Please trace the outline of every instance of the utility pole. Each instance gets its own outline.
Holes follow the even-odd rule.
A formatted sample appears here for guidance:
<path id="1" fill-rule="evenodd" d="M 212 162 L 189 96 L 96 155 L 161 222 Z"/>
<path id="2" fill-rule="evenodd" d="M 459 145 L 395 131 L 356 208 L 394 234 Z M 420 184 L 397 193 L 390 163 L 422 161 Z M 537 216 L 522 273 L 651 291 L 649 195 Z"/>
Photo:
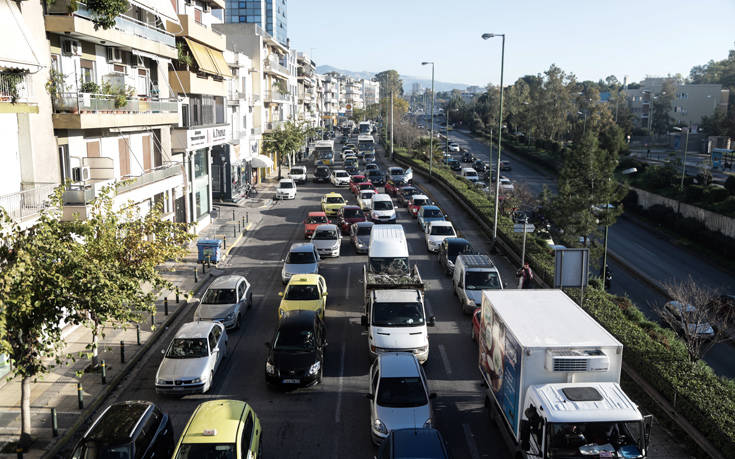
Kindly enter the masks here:
<path id="1" fill-rule="evenodd" d="M 395 159 L 394 158 L 394 149 L 393 142 L 394 134 L 393 136 L 394 131 L 393 110 L 393 91 L 391 91 L 391 112 L 390 116 L 391 122 L 391 127 L 390 144 L 391 160 Z"/>
<path id="2" fill-rule="evenodd" d="M 432 177 L 433 157 L 433 149 L 434 127 L 434 119 L 433 115 L 434 111 L 434 98 L 435 100 L 434 91 L 434 63 L 432 63 L 432 85 L 431 92 L 432 90 L 431 97 L 431 127 L 430 136 L 431 134 L 430 141 L 430 153 L 429 151 L 430 159 L 430 177 Z"/>

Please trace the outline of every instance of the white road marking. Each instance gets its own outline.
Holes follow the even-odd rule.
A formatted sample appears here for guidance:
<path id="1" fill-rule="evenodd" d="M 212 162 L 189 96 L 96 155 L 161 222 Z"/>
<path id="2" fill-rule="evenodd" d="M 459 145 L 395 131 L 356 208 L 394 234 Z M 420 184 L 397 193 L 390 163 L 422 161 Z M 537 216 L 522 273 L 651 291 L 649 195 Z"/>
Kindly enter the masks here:
<path id="1" fill-rule="evenodd" d="M 445 347 L 442 343 L 438 346 L 439 350 L 445 370 L 447 374 L 447 375 L 451 375 L 452 373 L 451 367 L 447 354 Z"/>
<path id="2" fill-rule="evenodd" d="M 346 279 L 346 286 L 345 299 L 348 300 L 349 298 L 350 286 L 350 282 L 351 266 L 348 266 L 347 274 Z"/>
<path id="3" fill-rule="evenodd" d="M 479 459 L 480 457 L 477 446 L 474 440 L 469 424 L 464 424 L 462 425 L 465 437 L 466 442 L 472 459 Z"/>
<path id="4" fill-rule="evenodd" d="M 341 418 L 341 413 L 342 393 L 344 382 L 343 373 L 344 375 L 344 365 L 346 344 L 344 340 L 341 347 L 340 357 L 340 361 L 339 378 L 338 387 L 336 408 L 335 415 L 335 422 L 339 425 Z"/>

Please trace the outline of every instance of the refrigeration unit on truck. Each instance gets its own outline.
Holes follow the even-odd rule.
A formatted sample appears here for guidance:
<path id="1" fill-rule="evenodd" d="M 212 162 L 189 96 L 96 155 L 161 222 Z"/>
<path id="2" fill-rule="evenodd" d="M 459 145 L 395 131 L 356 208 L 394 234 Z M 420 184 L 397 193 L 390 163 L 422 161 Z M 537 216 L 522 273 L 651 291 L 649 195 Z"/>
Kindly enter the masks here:
<path id="1" fill-rule="evenodd" d="M 574 302 L 561 290 L 513 290 L 483 290 L 478 341 L 479 345 L 479 367 L 485 386 L 485 403 L 499 423 L 515 457 L 532 458 L 586 458 L 591 457 L 646 458 L 652 417 L 642 415 L 637 406 L 625 393 L 619 384 L 622 365 L 623 345 Z"/>

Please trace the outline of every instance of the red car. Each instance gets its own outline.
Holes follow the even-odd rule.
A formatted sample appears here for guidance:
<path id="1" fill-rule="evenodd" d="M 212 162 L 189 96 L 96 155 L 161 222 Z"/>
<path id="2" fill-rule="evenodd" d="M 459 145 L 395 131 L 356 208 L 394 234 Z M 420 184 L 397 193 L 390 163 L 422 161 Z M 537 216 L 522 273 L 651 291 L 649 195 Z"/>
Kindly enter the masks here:
<path id="1" fill-rule="evenodd" d="M 304 230 L 304 234 L 306 239 L 310 238 L 317 226 L 321 224 L 325 224 L 330 223 L 325 213 L 321 211 L 317 211 L 315 212 L 309 212 L 307 217 L 304 223 L 305 227 Z"/>
<path id="2" fill-rule="evenodd" d="M 356 185 L 356 190 L 354 194 L 359 195 L 360 191 L 367 190 L 374 190 L 377 194 L 377 190 L 374 185 L 374 184 L 369 181 L 366 180 Z"/>
<path id="3" fill-rule="evenodd" d="M 400 188 L 406 186 L 406 183 L 403 181 L 395 181 L 392 179 L 388 179 L 384 187 L 385 193 L 390 195 L 394 197 Z"/>
<path id="4" fill-rule="evenodd" d="M 366 182 L 366 179 L 364 175 L 352 175 L 350 181 L 350 188 L 352 192 L 356 195 L 358 191 L 357 185 L 361 183 Z"/>
<path id="5" fill-rule="evenodd" d="M 337 224 L 341 229 L 343 234 L 349 234 L 351 225 L 355 223 L 367 221 L 363 212 L 358 206 L 348 205 L 343 207 L 338 211 Z"/>
<path id="6" fill-rule="evenodd" d="M 478 308 L 473 315 L 472 322 L 472 340 L 475 341 L 478 339 L 480 327 L 480 321 L 481 309 L 483 308 Z"/>
<path id="7" fill-rule="evenodd" d="M 425 205 L 431 205 L 432 202 L 427 196 L 419 194 L 415 194 L 408 201 L 408 210 L 412 217 L 416 218 L 418 212 L 420 208 Z"/>

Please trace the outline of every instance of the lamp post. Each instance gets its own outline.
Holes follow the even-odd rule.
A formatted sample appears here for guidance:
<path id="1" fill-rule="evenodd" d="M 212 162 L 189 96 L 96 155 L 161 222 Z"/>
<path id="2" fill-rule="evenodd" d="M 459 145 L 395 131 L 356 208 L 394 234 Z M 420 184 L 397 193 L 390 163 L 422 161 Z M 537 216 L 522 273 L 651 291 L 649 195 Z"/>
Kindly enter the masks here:
<path id="1" fill-rule="evenodd" d="M 501 60 L 500 93 L 499 121 L 498 144 L 498 153 L 496 167 L 496 183 L 494 213 L 493 238 L 493 245 L 497 239 L 498 212 L 499 210 L 500 168 L 501 148 L 501 144 L 503 121 L 502 117 L 503 111 L 503 84 L 504 62 L 504 56 L 505 34 L 484 33 L 481 37 L 485 40 L 495 37 L 502 37 Z"/>
<path id="2" fill-rule="evenodd" d="M 680 191 L 683 191 L 685 175 L 686 173 L 686 161 L 688 149 L 688 139 L 691 125 L 686 127 L 687 128 L 675 127 L 673 129 L 680 132 L 686 129 L 686 133 L 684 150 L 684 154 L 682 166 L 682 172 L 680 184 Z"/>
<path id="3" fill-rule="evenodd" d="M 430 115 L 431 119 L 430 142 L 430 152 L 429 154 L 430 158 L 430 168 L 429 172 L 430 178 L 432 178 L 433 156 L 434 118 L 433 120 L 434 104 L 434 80 L 435 66 L 434 62 L 426 62 L 422 62 L 422 65 L 431 65 L 432 69 L 431 106 L 431 113 Z"/>
<path id="4" fill-rule="evenodd" d="M 394 134 L 393 136 L 394 131 L 393 112 L 393 92 L 391 89 L 391 110 L 390 114 L 391 128 L 390 140 L 391 156 L 391 160 L 395 159 L 394 158 L 394 151 L 393 142 Z"/>

